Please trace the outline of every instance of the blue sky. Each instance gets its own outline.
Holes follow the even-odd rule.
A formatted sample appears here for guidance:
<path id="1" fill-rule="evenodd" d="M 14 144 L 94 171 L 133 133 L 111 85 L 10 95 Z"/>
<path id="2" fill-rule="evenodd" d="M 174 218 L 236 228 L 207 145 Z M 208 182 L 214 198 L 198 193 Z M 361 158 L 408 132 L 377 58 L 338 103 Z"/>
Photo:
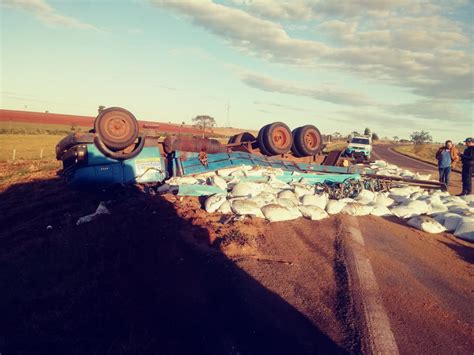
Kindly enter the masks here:
<path id="1" fill-rule="evenodd" d="M 421 2 L 406 0 L 313 1 L 262 1 L 240 0 L 212 1 L 89 1 L 3 0 L 1 7 L 1 108 L 89 115 L 95 115 L 98 105 L 126 107 L 140 119 L 190 123 L 191 118 L 199 114 L 208 114 L 216 118 L 219 125 L 225 126 L 229 117 L 231 126 L 257 129 L 270 121 L 283 121 L 293 128 L 312 122 L 324 133 L 361 131 L 367 126 L 382 136 L 408 137 L 415 130 L 427 129 L 438 142 L 450 138 L 458 141 L 474 133 L 473 92 L 473 1 L 425 0 Z"/>

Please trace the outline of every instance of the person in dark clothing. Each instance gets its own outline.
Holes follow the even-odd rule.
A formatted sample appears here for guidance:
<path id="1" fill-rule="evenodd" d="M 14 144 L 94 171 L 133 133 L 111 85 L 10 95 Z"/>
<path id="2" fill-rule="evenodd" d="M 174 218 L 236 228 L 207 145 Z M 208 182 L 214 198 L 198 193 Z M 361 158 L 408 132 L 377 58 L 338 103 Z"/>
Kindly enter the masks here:
<path id="1" fill-rule="evenodd" d="M 455 165 L 459 160 L 459 154 L 456 148 L 453 144 L 451 140 L 446 140 L 445 145 L 439 148 L 436 154 L 436 158 L 438 161 L 439 177 L 439 181 L 443 183 L 448 187 L 449 183 L 449 177 L 451 172 L 451 168 L 455 166 Z"/>
<path id="2" fill-rule="evenodd" d="M 467 147 L 464 151 L 464 153 L 460 155 L 462 164 L 462 184 L 463 188 L 462 192 L 459 196 L 463 196 L 468 195 L 472 193 L 472 175 L 474 167 L 474 138 L 466 138 L 465 143 Z"/>

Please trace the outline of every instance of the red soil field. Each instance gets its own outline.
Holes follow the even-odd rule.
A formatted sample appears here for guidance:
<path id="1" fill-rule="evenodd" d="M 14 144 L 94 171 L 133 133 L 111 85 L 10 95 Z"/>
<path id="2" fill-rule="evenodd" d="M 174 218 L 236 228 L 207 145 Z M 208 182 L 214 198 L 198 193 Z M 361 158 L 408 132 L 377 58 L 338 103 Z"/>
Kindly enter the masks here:
<path id="1" fill-rule="evenodd" d="M 95 117 L 89 116 L 85 116 L 37 112 L 20 111 L 0 109 L 0 121 L 6 121 L 45 124 L 68 125 L 73 125 L 92 128 Z M 139 121 L 140 127 L 159 129 L 159 131 L 173 133 L 179 133 L 200 134 L 201 131 L 189 126 L 183 126 L 176 124 L 165 123 L 149 121 Z"/>

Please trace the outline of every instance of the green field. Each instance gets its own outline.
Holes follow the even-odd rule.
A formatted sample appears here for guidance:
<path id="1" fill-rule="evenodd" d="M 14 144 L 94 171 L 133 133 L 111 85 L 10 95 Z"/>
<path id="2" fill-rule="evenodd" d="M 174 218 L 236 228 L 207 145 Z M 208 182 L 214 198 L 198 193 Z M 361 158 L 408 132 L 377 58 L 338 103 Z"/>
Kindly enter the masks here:
<path id="1" fill-rule="evenodd" d="M 37 134 L 32 135 L 24 134 L 0 134 L 0 161 L 13 160 L 13 150 L 15 150 L 15 160 L 39 160 L 41 155 L 41 150 L 43 150 L 43 159 L 48 160 L 55 159 L 55 146 L 65 135 Z"/>

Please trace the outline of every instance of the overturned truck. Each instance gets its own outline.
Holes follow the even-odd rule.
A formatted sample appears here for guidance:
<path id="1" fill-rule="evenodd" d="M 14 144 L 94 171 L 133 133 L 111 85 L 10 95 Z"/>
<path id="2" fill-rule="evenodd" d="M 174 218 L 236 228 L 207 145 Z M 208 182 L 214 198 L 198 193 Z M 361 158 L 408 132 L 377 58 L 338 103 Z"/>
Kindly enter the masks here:
<path id="1" fill-rule="evenodd" d="M 444 185 L 437 182 L 376 175 L 374 171 L 362 165 L 350 165 L 348 161 L 341 158 L 341 152 L 322 153 L 324 146 L 321 134 L 314 125 L 306 125 L 291 131 L 285 123 L 277 122 L 262 127 L 256 137 L 246 131 L 230 138 L 226 145 L 214 139 L 169 135 L 162 139 L 141 133 L 138 122 L 133 114 L 123 108 L 113 107 L 101 111 L 94 121 L 94 128 L 87 133 L 72 133 L 61 140 L 56 147 L 56 157 L 63 162 L 63 168 L 60 173 L 72 187 L 106 187 L 117 184 L 138 184 L 161 185 L 171 177 L 200 176 L 242 166 L 274 168 L 281 172 L 276 178 L 286 182 L 303 180 L 325 191 L 333 198 L 354 197 L 364 188 L 376 191 L 387 189 L 394 183 L 400 182 L 435 189 L 445 189 Z"/>

